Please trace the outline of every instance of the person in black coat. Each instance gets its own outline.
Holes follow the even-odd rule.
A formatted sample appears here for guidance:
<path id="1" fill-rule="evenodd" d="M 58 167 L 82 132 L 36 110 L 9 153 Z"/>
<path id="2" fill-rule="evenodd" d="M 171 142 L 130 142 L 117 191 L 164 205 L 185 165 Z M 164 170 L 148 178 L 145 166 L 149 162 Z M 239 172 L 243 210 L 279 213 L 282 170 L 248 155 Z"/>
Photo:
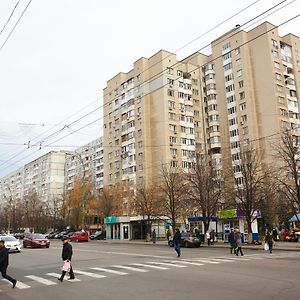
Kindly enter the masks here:
<path id="1" fill-rule="evenodd" d="M 175 233 L 173 238 L 174 248 L 177 254 L 177 257 L 180 257 L 181 255 L 181 249 L 180 251 L 181 241 L 182 237 L 180 232 L 178 228 L 176 228 Z"/>
<path id="2" fill-rule="evenodd" d="M 232 255 L 233 249 L 235 254 L 236 243 L 234 230 L 232 227 L 228 237 L 228 241 L 230 244 L 230 252 Z"/>
<path id="3" fill-rule="evenodd" d="M 63 238 L 62 240 L 63 244 L 62 255 L 62 259 L 65 263 L 65 261 L 71 262 L 72 256 L 73 254 L 72 245 L 68 243 L 68 239 L 67 238 Z M 70 277 L 69 280 L 71 280 L 75 279 L 74 273 L 72 267 L 71 263 L 70 265 L 70 269 L 69 273 Z M 62 273 L 60 278 L 57 279 L 62 282 L 66 273 L 67 273 L 66 271 L 62 270 Z"/>
<path id="4" fill-rule="evenodd" d="M 3 278 L 7 279 L 8 280 L 13 284 L 13 288 L 16 286 L 17 280 L 7 275 L 7 268 L 9 264 L 9 255 L 8 250 L 5 246 L 4 241 L 0 240 L 0 270 Z"/>

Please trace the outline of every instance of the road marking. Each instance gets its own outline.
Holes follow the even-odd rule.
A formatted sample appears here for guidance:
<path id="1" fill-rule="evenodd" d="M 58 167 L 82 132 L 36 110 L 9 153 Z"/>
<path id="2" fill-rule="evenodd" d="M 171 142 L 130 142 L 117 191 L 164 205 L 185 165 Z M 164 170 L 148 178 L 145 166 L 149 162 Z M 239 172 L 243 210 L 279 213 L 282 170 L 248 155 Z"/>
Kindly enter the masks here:
<path id="1" fill-rule="evenodd" d="M 141 269 L 128 266 L 117 265 L 113 265 L 113 267 L 119 268 L 123 269 L 121 268 L 133 271 L 142 272 L 148 272 L 148 270 Z"/>
<path id="2" fill-rule="evenodd" d="M 181 265 L 177 265 L 169 263 L 159 262 L 146 262 L 152 264 L 164 265 L 172 267 L 183 268 L 187 266 Z"/>
<path id="3" fill-rule="evenodd" d="M 205 264 L 201 263 L 192 262 L 181 260 L 177 260 L 179 261 L 169 261 L 172 263 L 179 263 L 193 265 L 198 266 L 202 266 Z"/>
<path id="4" fill-rule="evenodd" d="M 18 289 L 27 289 L 32 287 L 19 281 L 17 281 L 16 286 Z"/>
<path id="5" fill-rule="evenodd" d="M 46 285 L 50 286 L 51 285 L 56 285 L 56 283 L 47 279 L 44 279 L 44 278 L 33 275 L 27 275 L 29 276 L 24 276 L 26 277 L 33 280 L 43 284 Z"/>
<path id="6" fill-rule="evenodd" d="M 234 261 L 227 259 L 213 258 L 214 259 L 211 258 L 212 261 L 225 262 L 232 262 L 230 263 L 234 262 Z"/>
<path id="7" fill-rule="evenodd" d="M 230 257 L 226 257 L 226 261 L 227 259 L 232 260 L 236 260 L 247 261 L 251 260 L 249 258 L 235 257 L 230 258 L 232 257 L 228 258 Z"/>
<path id="8" fill-rule="evenodd" d="M 148 264 L 134 263 L 135 264 L 130 264 L 132 265 L 144 267 L 147 267 L 155 269 L 168 270 L 169 268 L 157 266 L 150 265 Z"/>
<path id="9" fill-rule="evenodd" d="M 46 273 L 46 275 L 53 277 L 58 278 L 62 275 L 58 273 Z M 75 279 L 69 280 L 66 281 L 70 282 L 74 283 L 72 282 L 78 282 L 82 280 L 76 278 Z"/>
<path id="10" fill-rule="evenodd" d="M 83 271 L 77 270 L 73 272 L 76 273 L 84 275 L 95 278 L 104 278 L 107 276 L 103 275 L 102 275 L 94 273 Z"/>
<path id="11" fill-rule="evenodd" d="M 194 261 L 200 262 L 212 264 L 219 264 L 220 262 L 215 261 L 211 261 L 207 259 L 197 259 Z"/>
<path id="12" fill-rule="evenodd" d="M 114 270 L 104 268 L 95 267 L 91 268 L 91 269 L 105 272 L 119 275 L 126 275 L 129 273 L 123 272 L 122 272 Z"/>

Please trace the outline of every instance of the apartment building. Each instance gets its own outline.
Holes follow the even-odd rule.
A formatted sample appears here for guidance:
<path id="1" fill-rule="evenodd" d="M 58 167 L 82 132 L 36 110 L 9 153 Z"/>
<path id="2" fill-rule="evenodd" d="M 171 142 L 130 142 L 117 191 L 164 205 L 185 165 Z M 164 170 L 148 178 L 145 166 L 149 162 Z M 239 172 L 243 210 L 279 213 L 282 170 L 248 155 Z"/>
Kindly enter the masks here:
<path id="1" fill-rule="evenodd" d="M 104 134 L 103 141 L 105 146 L 104 161 L 104 185 L 111 185 L 125 180 L 133 184 L 149 184 L 159 178 L 161 164 L 168 164 L 188 170 L 191 166 L 192 159 L 196 152 L 209 154 L 211 161 L 218 169 L 231 168 L 235 176 L 236 184 L 243 184 L 243 179 L 239 168 L 242 148 L 255 142 L 254 147 L 262 150 L 264 161 L 270 164 L 274 159 L 270 136 L 277 135 L 289 128 L 298 133 L 300 124 L 298 103 L 300 78 L 300 38 L 292 34 L 280 36 L 277 27 L 267 22 L 245 32 L 239 26 L 211 42 L 211 55 L 206 55 L 196 52 L 182 61 L 178 61 L 175 54 L 162 50 L 149 58 L 139 58 L 128 73 L 120 73 L 108 81 L 104 91 Z"/>
<path id="2" fill-rule="evenodd" d="M 133 185 L 143 184 L 148 185 L 159 179 L 162 165 L 169 163 L 174 167 L 181 167 L 186 170 L 191 167 L 192 159 L 197 151 L 202 151 L 206 145 L 205 139 L 206 134 L 205 113 L 202 100 L 204 98 L 201 86 L 202 78 L 201 68 L 192 63 L 178 61 L 175 54 L 162 50 L 148 58 L 142 58 L 135 62 L 133 69 L 126 73 L 120 73 L 107 82 L 107 86 L 104 90 L 104 135 L 103 139 L 105 147 L 104 158 L 104 185 L 113 185 L 119 182 L 126 181 Z M 205 60 L 206 56 L 200 56 Z"/>
<path id="3" fill-rule="evenodd" d="M 61 199 L 63 195 L 64 189 L 65 158 L 66 155 L 64 151 L 52 151 L 25 165 L 21 168 L 0 179 L 0 193 L 2 202 L 11 199 L 15 200 L 22 199 L 31 193 L 36 192 L 39 198 L 43 201 L 51 204 L 54 199 Z"/>
<path id="4" fill-rule="evenodd" d="M 66 167 L 65 171 L 66 181 L 66 190 L 71 190 L 76 179 L 81 181 L 84 176 L 86 180 L 90 180 L 92 184 L 96 190 L 103 188 L 103 141 L 102 137 L 101 137 L 71 152 L 66 152 Z"/>

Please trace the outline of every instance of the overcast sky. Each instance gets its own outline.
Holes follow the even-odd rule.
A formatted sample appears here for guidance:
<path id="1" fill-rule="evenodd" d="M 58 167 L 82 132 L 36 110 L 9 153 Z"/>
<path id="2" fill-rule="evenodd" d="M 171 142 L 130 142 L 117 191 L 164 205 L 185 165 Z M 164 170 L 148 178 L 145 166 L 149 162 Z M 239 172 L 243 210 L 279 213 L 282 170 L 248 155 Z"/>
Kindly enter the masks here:
<path id="1" fill-rule="evenodd" d="M 149 57 L 161 49 L 173 52 L 249 5 L 256 2 L 253 6 L 230 20 L 210 33 L 200 38 L 177 53 L 179 60 L 199 49 L 237 24 L 243 24 L 265 10 L 282 1 L 268 0 L 246 0 L 242 1 L 224 0 L 201 1 L 197 0 L 182 1 L 177 0 L 33 0 L 0 53 L 0 177 L 51 150 L 70 149 L 74 146 L 80 146 L 102 135 L 101 109 L 97 110 L 94 114 L 68 126 L 71 122 L 102 105 L 102 90 L 109 79 L 121 71 L 127 72 L 132 68 L 133 62 L 142 57 Z M 270 16 L 251 23 L 253 27 L 267 20 L 277 25 L 294 16 L 300 11 L 300 0 L 290 0 L 281 5 L 291 4 Z M 15 23 L 30 0 L 21 0 L 17 6 L 13 16 L 0 36 L 0 47 L 2 46 Z M 0 32 L 18 1 L 18 0 L 0 0 Z M 300 17 L 279 29 L 282 35 L 291 32 L 300 36 Z M 43 146 L 54 142 L 55 148 L 47 147 L 35 147 L 43 140 Z M 60 134 L 51 139 L 45 137 L 62 128 Z M 75 133 L 74 131 L 98 119 L 95 123 Z M 55 140 L 71 133 L 73 134 L 56 142 Z M 24 145 L 29 143 L 30 147 Z"/>

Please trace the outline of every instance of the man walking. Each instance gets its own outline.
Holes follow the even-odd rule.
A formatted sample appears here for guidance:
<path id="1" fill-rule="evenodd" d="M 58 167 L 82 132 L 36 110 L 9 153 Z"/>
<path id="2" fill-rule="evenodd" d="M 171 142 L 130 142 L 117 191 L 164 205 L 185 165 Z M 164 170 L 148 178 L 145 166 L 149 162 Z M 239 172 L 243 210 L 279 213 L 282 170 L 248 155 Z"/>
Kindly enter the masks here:
<path id="1" fill-rule="evenodd" d="M 9 256 L 8 249 L 6 248 L 3 240 L 0 240 L 0 270 L 3 278 L 4 278 L 11 282 L 13 286 L 11 287 L 15 288 L 17 281 L 17 280 L 7 275 L 7 268 L 9 264 Z"/>
<path id="2" fill-rule="evenodd" d="M 153 229 L 152 234 L 152 240 L 153 244 L 155 244 L 157 239 L 157 237 L 155 229 Z"/>
<path id="3" fill-rule="evenodd" d="M 233 252 L 233 250 L 235 254 L 235 249 L 236 245 L 235 236 L 234 230 L 232 227 L 228 237 L 228 241 L 230 244 L 230 251 L 231 255 Z"/>
<path id="4" fill-rule="evenodd" d="M 265 238 L 265 241 L 268 245 L 270 254 L 272 253 L 274 240 L 273 235 L 272 236 L 271 232 L 268 232 Z"/>
<path id="5" fill-rule="evenodd" d="M 62 272 L 61 277 L 57 279 L 62 282 L 66 273 L 68 272 L 70 276 L 69 280 L 71 280 L 75 279 L 74 273 L 72 268 L 71 261 L 73 253 L 72 249 L 72 245 L 68 243 L 68 238 L 62 238 L 63 245 L 62 254 L 62 259 L 64 262 L 64 267 L 68 262 L 70 265 L 70 267 L 68 271 L 63 269 Z"/>
<path id="6" fill-rule="evenodd" d="M 181 255 L 181 248 L 180 250 L 181 241 L 182 237 L 180 232 L 178 228 L 176 228 L 175 233 L 173 238 L 174 248 L 177 254 L 177 257 L 180 257 Z"/>

